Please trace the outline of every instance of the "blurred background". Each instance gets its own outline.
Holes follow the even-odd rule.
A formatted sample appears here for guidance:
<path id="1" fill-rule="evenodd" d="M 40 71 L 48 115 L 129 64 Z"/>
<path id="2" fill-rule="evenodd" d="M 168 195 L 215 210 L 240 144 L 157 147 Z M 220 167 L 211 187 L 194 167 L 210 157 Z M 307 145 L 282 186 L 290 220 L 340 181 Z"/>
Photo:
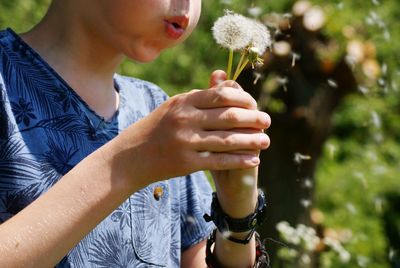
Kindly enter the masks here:
<path id="1" fill-rule="evenodd" d="M 259 230 L 269 251 L 272 267 L 372 267 L 377 268 L 400 267 L 400 30 L 400 0 L 292 1 L 288 0 L 204 0 L 202 17 L 197 30 L 184 44 L 166 52 L 152 64 L 140 64 L 125 60 L 119 72 L 155 82 L 172 95 L 195 88 L 206 88 L 211 70 L 225 68 L 228 53 L 215 44 L 210 30 L 215 20 L 227 9 L 258 19 L 267 25 L 273 38 L 272 48 L 264 55 L 264 66 L 255 70 L 248 69 L 238 78 L 243 87 L 257 99 L 259 108 L 271 114 L 273 124 L 268 132 L 272 141 L 270 149 L 262 153 L 262 164 L 260 168 L 260 185 L 267 194 L 269 207 L 267 220 Z M 0 28 L 11 27 L 18 32 L 26 31 L 42 17 L 50 0 L 0 0 Z"/>

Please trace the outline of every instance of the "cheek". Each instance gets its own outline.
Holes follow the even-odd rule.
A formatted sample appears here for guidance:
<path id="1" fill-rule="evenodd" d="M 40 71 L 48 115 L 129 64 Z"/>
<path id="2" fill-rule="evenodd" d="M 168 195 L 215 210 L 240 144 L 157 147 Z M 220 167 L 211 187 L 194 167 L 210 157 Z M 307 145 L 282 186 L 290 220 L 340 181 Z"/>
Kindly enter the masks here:
<path id="1" fill-rule="evenodd" d="M 200 0 L 196 0 L 191 2 L 190 13 L 189 12 L 190 20 L 189 25 L 186 32 L 185 37 L 187 37 L 192 33 L 196 26 L 199 20 L 201 12 L 201 2 Z"/>

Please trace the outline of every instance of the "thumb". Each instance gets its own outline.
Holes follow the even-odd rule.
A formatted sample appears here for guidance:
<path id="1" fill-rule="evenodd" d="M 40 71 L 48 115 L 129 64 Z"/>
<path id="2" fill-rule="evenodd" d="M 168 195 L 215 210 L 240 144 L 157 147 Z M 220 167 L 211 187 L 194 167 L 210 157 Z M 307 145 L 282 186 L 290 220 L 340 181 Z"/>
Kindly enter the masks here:
<path id="1" fill-rule="evenodd" d="M 215 72 L 214 70 L 212 74 L 211 74 L 209 87 L 211 88 L 216 86 L 227 79 L 227 75 L 224 71 L 220 70 L 216 70 Z"/>

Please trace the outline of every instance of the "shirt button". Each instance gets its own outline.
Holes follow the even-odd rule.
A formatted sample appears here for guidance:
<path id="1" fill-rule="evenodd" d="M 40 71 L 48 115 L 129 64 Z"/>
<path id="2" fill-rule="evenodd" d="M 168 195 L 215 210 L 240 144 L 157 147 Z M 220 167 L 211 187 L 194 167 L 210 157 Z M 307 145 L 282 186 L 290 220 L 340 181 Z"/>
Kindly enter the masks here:
<path id="1" fill-rule="evenodd" d="M 154 192 L 153 193 L 154 197 L 157 201 L 160 200 L 160 199 L 163 195 L 163 188 L 160 186 L 158 186 L 154 188 Z"/>

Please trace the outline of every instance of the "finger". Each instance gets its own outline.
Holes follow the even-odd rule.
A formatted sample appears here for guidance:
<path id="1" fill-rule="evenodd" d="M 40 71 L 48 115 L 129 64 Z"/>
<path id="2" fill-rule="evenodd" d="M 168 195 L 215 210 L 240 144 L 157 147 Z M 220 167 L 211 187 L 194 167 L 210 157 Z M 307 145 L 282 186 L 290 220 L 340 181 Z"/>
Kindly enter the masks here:
<path id="1" fill-rule="evenodd" d="M 220 70 L 216 70 L 211 74 L 209 86 L 210 88 L 218 86 L 221 83 L 227 79 L 227 75 L 224 71 Z"/>
<path id="2" fill-rule="evenodd" d="M 257 103 L 250 94 L 244 91 L 235 89 L 231 87 L 222 87 L 213 90 L 193 91 L 189 92 L 187 96 L 189 102 L 194 106 L 199 109 L 205 109 L 225 107 L 239 107 L 247 109 L 257 109 Z"/>
<path id="3" fill-rule="evenodd" d="M 219 89 L 225 87 L 230 87 L 234 89 L 239 89 L 243 91 L 244 91 L 242 87 L 235 81 L 231 80 L 227 80 L 223 81 L 211 88 L 209 89 Z"/>
<path id="4" fill-rule="evenodd" d="M 252 134 L 239 133 L 231 131 L 204 131 L 194 138 L 192 141 L 195 145 L 194 149 L 198 151 L 222 152 L 237 151 L 243 151 L 244 154 L 247 151 L 256 151 L 268 148 L 270 141 L 268 135 L 261 133 L 250 133 Z"/>
<path id="5" fill-rule="evenodd" d="M 239 129 L 245 128 L 260 129 L 258 130 L 269 128 L 271 120 L 267 113 L 256 110 L 250 110 L 241 108 L 233 107 L 227 108 L 219 108 L 203 110 L 200 116 L 200 127 L 205 130 L 225 130 L 234 129 L 241 128 Z"/>
<path id="6" fill-rule="evenodd" d="M 260 161 L 259 157 L 255 154 L 242 154 L 220 153 L 209 153 L 205 154 L 200 152 L 197 155 L 197 160 L 202 167 L 203 165 L 203 169 L 214 170 L 224 170 L 239 169 L 243 169 L 255 167 L 259 165 Z"/>

